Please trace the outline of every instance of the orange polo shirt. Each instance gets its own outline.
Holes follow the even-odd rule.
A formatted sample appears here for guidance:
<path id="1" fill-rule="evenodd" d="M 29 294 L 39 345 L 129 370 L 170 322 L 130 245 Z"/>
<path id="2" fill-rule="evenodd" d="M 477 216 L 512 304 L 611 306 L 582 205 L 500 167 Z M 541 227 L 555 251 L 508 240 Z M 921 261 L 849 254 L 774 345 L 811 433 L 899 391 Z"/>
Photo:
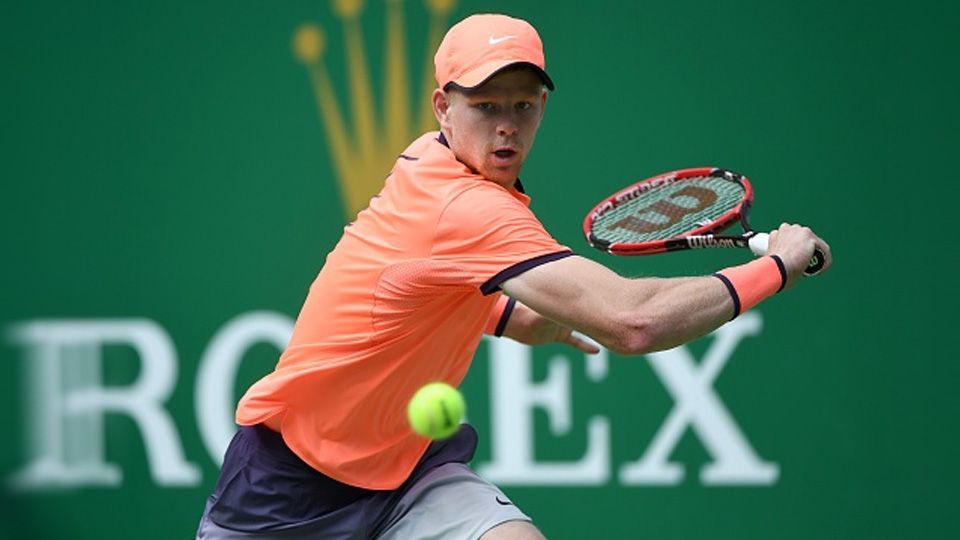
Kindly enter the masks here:
<path id="1" fill-rule="evenodd" d="M 556 242 L 528 208 L 529 198 L 514 188 L 507 189 L 468 170 L 434 132 L 421 136 L 402 153 L 380 193 L 346 230 L 311 287 L 289 343 L 274 371 L 251 386 L 239 403 L 236 419 L 241 426 L 264 423 L 280 431 L 289 448 L 319 472 L 345 483 L 369 489 L 395 489 L 407 478 L 431 441 L 414 434 L 406 419 L 406 405 L 418 388 L 431 381 L 444 381 L 457 387 L 464 378 L 492 312 L 495 319 L 503 309 L 499 284 L 535 266 L 570 255 L 570 251 Z"/>

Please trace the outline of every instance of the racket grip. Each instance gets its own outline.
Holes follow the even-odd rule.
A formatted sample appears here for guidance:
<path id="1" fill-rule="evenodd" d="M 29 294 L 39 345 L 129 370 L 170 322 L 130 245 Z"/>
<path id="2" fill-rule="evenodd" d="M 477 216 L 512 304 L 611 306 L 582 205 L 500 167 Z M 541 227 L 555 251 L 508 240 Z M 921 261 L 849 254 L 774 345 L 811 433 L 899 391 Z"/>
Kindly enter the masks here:
<path id="1" fill-rule="evenodd" d="M 768 250 L 769 234 L 760 232 L 755 234 L 748 239 L 748 244 L 752 252 L 758 256 L 765 256 Z M 807 267 L 804 271 L 804 275 L 811 276 L 815 275 L 821 271 L 825 263 L 825 258 L 823 253 L 819 248 L 815 248 L 813 255 Z"/>
<path id="2" fill-rule="evenodd" d="M 766 255 L 768 250 L 769 234 L 761 232 L 755 234 L 749 238 L 748 243 L 749 247 L 754 254 L 759 257 Z"/>

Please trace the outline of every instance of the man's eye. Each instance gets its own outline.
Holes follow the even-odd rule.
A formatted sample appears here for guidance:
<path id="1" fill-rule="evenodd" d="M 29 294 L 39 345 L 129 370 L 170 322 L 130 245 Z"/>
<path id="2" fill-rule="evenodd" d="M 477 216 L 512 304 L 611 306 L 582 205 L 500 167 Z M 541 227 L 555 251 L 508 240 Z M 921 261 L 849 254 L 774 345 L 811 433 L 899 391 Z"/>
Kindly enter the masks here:
<path id="1" fill-rule="evenodd" d="M 495 110 L 495 104 L 487 102 L 483 102 L 485 103 L 478 103 L 476 106 L 479 110 L 484 111 L 491 111 Z"/>
<path id="2" fill-rule="evenodd" d="M 531 108 L 532 104 L 529 102 L 523 101 L 525 102 L 519 102 L 516 104 L 516 108 L 520 110 L 527 110 Z"/>

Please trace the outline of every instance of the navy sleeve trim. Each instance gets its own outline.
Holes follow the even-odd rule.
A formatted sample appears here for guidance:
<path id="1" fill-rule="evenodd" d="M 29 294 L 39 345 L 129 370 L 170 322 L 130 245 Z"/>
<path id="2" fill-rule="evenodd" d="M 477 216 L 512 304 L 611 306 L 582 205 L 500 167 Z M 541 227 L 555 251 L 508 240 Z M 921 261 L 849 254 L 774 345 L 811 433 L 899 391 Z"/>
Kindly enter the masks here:
<path id="1" fill-rule="evenodd" d="M 777 293 L 781 292 L 784 288 L 787 282 L 787 274 L 784 263 L 781 258 L 777 255 L 771 255 L 771 257 L 776 263 L 778 267 L 780 274 L 781 280 L 781 284 L 777 291 Z"/>
<path id="2" fill-rule="evenodd" d="M 509 319 L 515 307 L 516 299 L 509 298 L 507 303 L 495 329 L 494 336 L 497 337 L 502 337 Z"/>
<path id="3" fill-rule="evenodd" d="M 532 258 L 513 265 L 499 272 L 480 286 L 481 293 L 484 295 L 489 295 L 499 290 L 502 283 L 527 271 L 540 265 L 562 259 L 573 255 L 572 251 L 566 250 L 565 251 L 553 253 Z"/>
<path id="4" fill-rule="evenodd" d="M 741 306 L 739 296 L 735 288 L 728 278 L 720 273 L 714 274 L 714 276 L 721 280 L 726 287 L 733 301 L 734 313 L 730 320 L 734 319 L 740 314 Z"/>

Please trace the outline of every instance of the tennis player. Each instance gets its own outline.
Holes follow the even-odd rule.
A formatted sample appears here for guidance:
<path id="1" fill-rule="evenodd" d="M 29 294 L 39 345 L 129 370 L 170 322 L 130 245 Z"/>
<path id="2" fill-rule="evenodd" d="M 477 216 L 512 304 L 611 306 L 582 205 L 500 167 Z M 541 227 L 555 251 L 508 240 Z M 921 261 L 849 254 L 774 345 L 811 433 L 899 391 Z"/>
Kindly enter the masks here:
<path id="1" fill-rule="evenodd" d="M 598 349 L 570 333 L 575 328 L 619 354 L 639 354 L 675 346 L 712 330 L 798 279 L 817 246 L 831 263 L 829 247 L 807 228 L 785 224 L 770 236 L 769 256 L 704 277 L 630 280 L 577 255 L 551 237 L 528 207 L 530 201 L 518 177 L 539 128 L 553 82 L 546 72 L 542 43 L 535 29 L 524 21 L 500 15 L 473 15 L 450 28 L 435 55 L 437 84 L 431 100 L 441 131 L 423 134 L 401 154 L 380 192 L 347 228 L 310 289 L 289 344 L 274 371 L 253 385 L 240 400 L 236 416 L 240 428 L 227 450 L 218 483 L 207 503 L 197 536 L 203 539 L 543 539 L 529 518 L 498 489 L 468 468 L 477 443 L 476 431 L 465 424 L 453 438 L 433 443 L 413 433 L 404 414 L 407 402 L 422 385 L 437 380 L 458 386 L 465 376 L 483 332 L 532 344 L 563 342 L 590 354 Z"/>

